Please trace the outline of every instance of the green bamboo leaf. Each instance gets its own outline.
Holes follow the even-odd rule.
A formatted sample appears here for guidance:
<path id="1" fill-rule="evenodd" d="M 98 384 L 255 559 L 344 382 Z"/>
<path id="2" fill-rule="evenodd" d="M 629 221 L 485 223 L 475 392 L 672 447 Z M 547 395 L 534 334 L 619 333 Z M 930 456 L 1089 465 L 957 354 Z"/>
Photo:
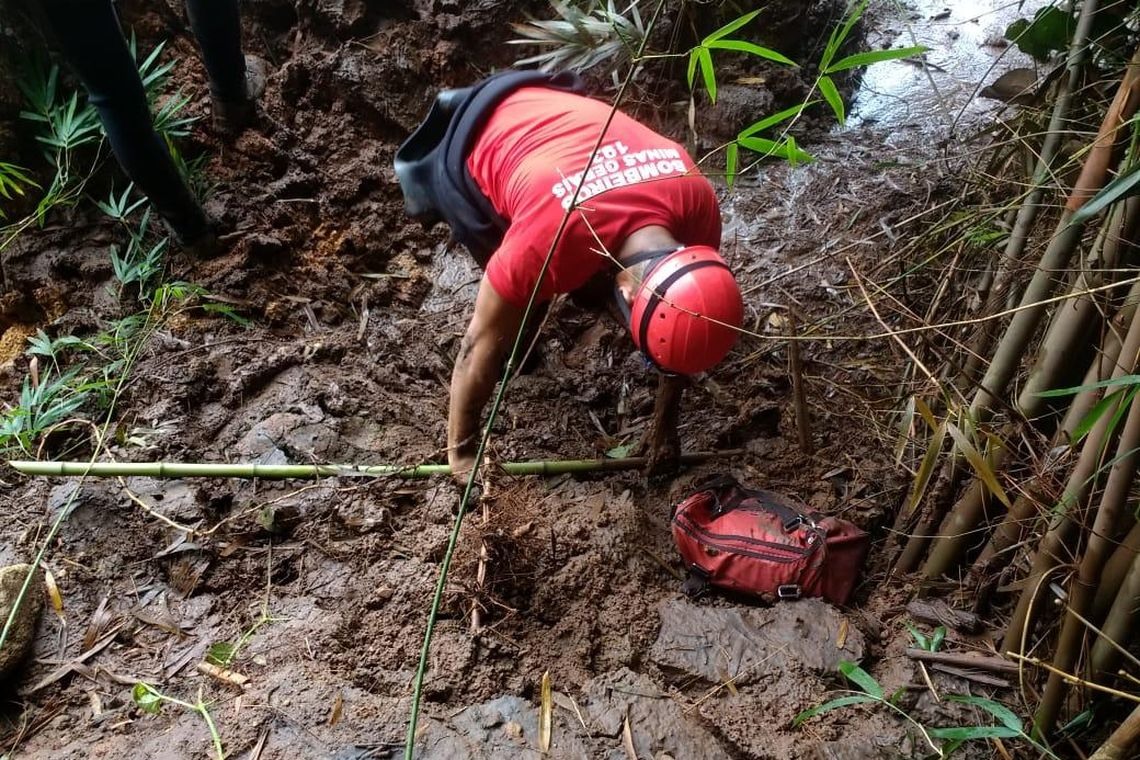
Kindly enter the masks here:
<path id="1" fill-rule="evenodd" d="M 1023 721 L 1007 707 L 995 701 L 981 697 L 968 695 L 948 695 L 948 701 L 963 703 L 978 707 L 988 712 L 996 718 L 1006 727 L 1020 733 L 1023 729 Z"/>
<path id="2" fill-rule="evenodd" d="M 793 726 L 799 726 L 811 718 L 842 707 L 868 703 L 876 701 L 874 697 L 863 694 L 856 694 L 837 698 L 803 711 L 795 716 L 793 720 Z"/>
<path id="3" fill-rule="evenodd" d="M 1081 419 L 1072 432 L 1073 442 L 1081 441 L 1096 425 L 1108 410 L 1114 407 L 1124 393 L 1124 389 L 1117 389 L 1103 398 Z"/>
<path id="4" fill-rule="evenodd" d="M 883 691 L 881 685 L 868 673 L 856 664 L 849 661 L 844 660 L 839 663 L 839 670 L 846 678 L 856 684 L 868 694 L 873 697 L 880 700 L 883 698 Z"/>
<path id="5" fill-rule="evenodd" d="M 698 59 L 704 83 L 712 103 L 715 104 L 717 96 L 717 86 L 715 76 L 715 70 L 713 66 L 710 50 L 702 46 L 698 54 Z"/>
<path id="6" fill-rule="evenodd" d="M 1126 375 L 1079 386 L 1044 391 L 1036 394 L 1041 397 L 1058 397 L 1078 394 L 1087 391 L 1120 386 L 1140 386 L 1140 375 Z"/>
<path id="7" fill-rule="evenodd" d="M 726 181 L 729 191 L 733 189 L 735 179 L 738 165 L 739 147 L 738 143 L 732 142 L 726 148 Z"/>
<path id="8" fill-rule="evenodd" d="M 1140 194 L 1140 163 L 1136 163 L 1126 171 L 1104 187 L 1078 210 L 1073 215 L 1070 219 L 1070 224 L 1082 224 L 1109 206 L 1121 200 Z"/>
<path id="9" fill-rule="evenodd" d="M 795 62 L 778 52 L 747 41 L 739 40 L 719 40 L 706 41 L 706 46 L 711 49 L 722 49 L 747 53 L 762 58 L 790 66 L 798 66 Z"/>
<path id="10" fill-rule="evenodd" d="M 741 28 L 753 20 L 761 11 L 755 10 L 740 17 L 730 22 L 708 35 L 702 42 L 702 46 L 708 46 L 710 42 L 716 41 Z"/>
<path id="11" fill-rule="evenodd" d="M 768 156 L 776 156 L 791 161 L 809 162 L 814 159 L 811 155 L 797 148 L 793 149 L 785 143 L 778 143 L 770 139 L 755 137 L 746 137 L 737 140 L 740 146 L 752 151 Z"/>
<path id="12" fill-rule="evenodd" d="M 692 49 L 689 54 L 689 61 L 687 71 L 687 80 L 690 90 L 692 90 L 695 80 L 696 66 L 697 68 L 699 54 L 702 49 L 700 46 Z"/>
<path id="13" fill-rule="evenodd" d="M 973 740 L 993 738 L 1013 738 L 1021 735 L 1021 731 L 1016 731 L 1004 726 L 969 726 L 965 727 L 931 728 L 926 732 L 933 738 L 959 742 Z"/>
<path id="14" fill-rule="evenodd" d="M 750 125 L 742 130 L 738 135 L 738 140 L 744 138 L 752 136 L 760 132 L 797 116 L 817 101 L 812 101 L 801 103 L 764 118 Z"/>
<path id="15" fill-rule="evenodd" d="M 828 76 L 824 75 L 819 78 L 819 88 L 824 98 L 831 107 L 840 126 L 845 123 L 845 108 L 842 97 L 832 79 Z"/>
<path id="16" fill-rule="evenodd" d="M 1001 486 L 987 460 L 974 446 L 960 429 L 952 423 L 947 423 L 947 430 L 974 470 L 977 475 L 992 495 L 1009 509 L 1012 505 L 1004 490 Z"/>
<path id="17" fill-rule="evenodd" d="M 926 52 L 929 48 L 921 46 L 914 46 L 903 48 L 863 52 L 848 56 L 833 64 L 826 69 L 825 73 L 831 74 L 862 66 L 866 66 L 885 61 L 906 58 Z"/>
<path id="18" fill-rule="evenodd" d="M 853 7 L 850 14 L 841 26 L 834 28 L 830 36 L 820 63 L 820 71 L 828 71 L 830 63 L 849 35 L 851 30 L 865 11 L 870 0 L 862 0 Z"/>

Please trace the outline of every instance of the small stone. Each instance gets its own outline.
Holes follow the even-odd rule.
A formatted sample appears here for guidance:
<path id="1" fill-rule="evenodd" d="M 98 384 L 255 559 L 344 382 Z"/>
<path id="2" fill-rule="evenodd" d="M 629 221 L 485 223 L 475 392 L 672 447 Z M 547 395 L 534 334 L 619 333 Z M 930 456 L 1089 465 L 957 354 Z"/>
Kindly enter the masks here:
<path id="1" fill-rule="evenodd" d="M 516 739 L 521 739 L 523 735 L 523 727 L 518 723 L 514 721 L 507 721 L 503 726 L 503 732 L 510 737 Z"/>
<path id="2" fill-rule="evenodd" d="M 10 628 L 8 638 L 0 652 L 0 680 L 6 678 L 29 653 L 33 647 L 38 619 L 43 606 L 42 573 L 38 571 L 21 603 Z M 0 570 L 0 622 L 0 627 L 7 621 L 16 600 L 31 568 L 28 564 L 6 566 Z"/>

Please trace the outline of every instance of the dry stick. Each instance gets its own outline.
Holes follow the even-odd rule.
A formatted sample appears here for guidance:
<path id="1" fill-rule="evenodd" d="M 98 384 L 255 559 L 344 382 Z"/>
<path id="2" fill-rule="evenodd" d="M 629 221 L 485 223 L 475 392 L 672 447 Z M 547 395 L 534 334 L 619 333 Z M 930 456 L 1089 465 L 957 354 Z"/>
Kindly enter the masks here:
<path id="1" fill-rule="evenodd" d="M 1081 650 L 1085 629 L 1082 621 L 1092 604 L 1096 586 L 1110 551 L 1110 540 L 1124 511 L 1128 492 L 1134 479 L 1138 448 L 1140 448 L 1140 403 L 1132 402 L 1116 451 L 1116 459 L 1111 468 L 1084 554 L 1077 573 L 1071 583 L 1068 610 L 1056 647 L 1053 664 L 1056 669 L 1066 672 L 1073 669 Z M 1050 677 L 1034 718 L 1034 730 L 1040 735 L 1045 735 L 1051 731 L 1061 709 L 1066 689 L 1064 681 L 1054 673 Z"/>
<path id="2" fill-rule="evenodd" d="M 1102 152 L 1089 152 L 1076 187 L 1070 195 L 1050 242 L 1022 296 L 1019 311 L 1014 315 L 1000 341 L 970 407 L 970 418 L 980 425 L 987 421 L 993 406 L 1004 393 L 1017 370 L 1046 310 L 1043 302 L 1051 296 L 1079 243 L 1083 225 L 1070 223 L 1071 216 L 1107 180 L 1109 151 L 1108 157 Z M 940 504 L 928 504 L 923 518 L 909 540 L 895 567 L 896 571 L 909 572 L 915 569 L 943 516 Z M 1116 120 L 1129 99 L 1126 93 L 1132 90 L 1135 67 L 1130 65 L 1117 93 L 1121 108 L 1111 109 L 1102 124 L 1101 133 L 1110 133 L 1113 146 L 1120 123 Z M 945 482 L 949 493 L 955 487 L 963 453 L 954 445 L 938 481 Z M 1074 47 L 1081 39 L 1081 48 L 1097 3 L 1085 2 L 1074 40 Z M 1074 48 L 1070 53 L 1070 68 L 1080 54 Z M 1070 78 L 1078 76 L 1078 71 L 1070 69 Z M 1140 55 L 1139 47 L 1133 61 Z"/>
<path id="3" fill-rule="evenodd" d="M 1026 385 L 1016 402 L 1023 418 L 1031 419 L 1039 413 L 1046 399 L 1039 393 L 1062 382 L 1074 354 L 1079 355 L 1099 314 L 1097 301 L 1089 296 L 1077 295 L 1056 311 Z M 923 570 L 924 578 L 935 579 L 949 572 L 957 565 L 970 543 L 978 540 L 974 532 L 982 522 L 993 499 L 980 479 L 974 479 L 963 498 L 954 505 L 943 522 Z M 1125 247 L 1121 240 L 1130 239 L 1140 218 L 1140 198 L 1131 200 L 1124 206 L 1115 208 L 1098 239 L 1103 243 L 1095 248 L 1090 263 L 1099 262 L 1099 267 L 1086 268 L 1075 280 L 1070 293 L 1079 294 L 1102 284 L 1104 269 L 1115 271 Z M 1006 449 L 998 449 L 992 467 L 997 472 L 1006 456 Z M 1018 423 L 1013 423 L 1002 438 L 1007 441 L 1017 435 Z"/>
<path id="4" fill-rule="evenodd" d="M 1010 620 L 1003 641 L 1008 644 L 1022 640 L 1023 632 L 1030 630 L 1029 611 L 1033 601 L 1034 589 L 1038 581 L 1073 554 L 1065 549 L 1071 542 L 1073 530 L 1084 522 L 1087 510 L 1086 500 L 1109 440 L 1109 425 L 1121 401 L 1117 400 L 1098 420 L 1083 441 L 1077 462 L 1071 472 L 1058 506 L 1059 513 L 1054 517 L 1048 531 L 1041 540 L 1029 574 L 1029 580 L 1022 592 L 1014 613 Z M 1112 378 L 1119 378 L 1135 372 L 1140 354 L 1140 311 L 1134 316 L 1121 352 L 1121 363 L 1113 370 Z"/>
<path id="5" fill-rule="evenodd" d="M 905 652 L 908 657 L 917 661 L 943 664 L 966 668 L 972 668 L 1011 675 L 1017 675 L 1020 666 L 998 656 L 978 656 L 962 653 L 940 652 L 933 652 L 917 648 L 907 648 Z"/>
<path id="6" fill-rule="evenodd" d="M 798 341 L 792 341 L 788 344 L 790 372 L 792 376 L 793 394 L 798 442 L 801 452 L 806 455 L 811 455 L 813 451 L 809 416 L 804 387 L 803 370 L 799 345 Z M 798 322 L 792 310 L 789 310 L 789 330 L 794 334 L 798 334 Z"/>
<path id="7" fill-rule="evenodd" d="M 1138 705 L 1122 723 L 1096 751 L 1088 760 L 1123 760 L 1128 757 L 1135 757 L 1131 753 L 1132 748 L 1140 737 L 1140 707 Z"/>

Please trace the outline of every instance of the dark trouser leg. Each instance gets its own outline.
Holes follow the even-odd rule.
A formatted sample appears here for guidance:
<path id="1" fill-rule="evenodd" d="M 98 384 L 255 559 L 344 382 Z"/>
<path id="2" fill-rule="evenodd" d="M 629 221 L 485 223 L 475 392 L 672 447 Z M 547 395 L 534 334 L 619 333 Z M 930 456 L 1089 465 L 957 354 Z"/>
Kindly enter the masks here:
<path id="1" fill-rule="evenodd" d="M 211 95 L 218 101 L 237 102 L 247 100 L 245 61 L 241 46 L 241 35 L 239 6 L 237 0 L 185 0 L 189 21 L 202 53 L 203 62 L 208 74 Z"/>
<path id="2" fill-rule="evenodd" d="M 184 242 L 192 241 L 207 231 L 207 218 L 179 173 L 164 142 L 154 130 L 143 86 L 121 30 L 111 0 L 46 0 L 42 7 L 66 58 L 87 89 L 91 103 L 97 109 L 112 149 L 126 174 L 147 197 Z"/>

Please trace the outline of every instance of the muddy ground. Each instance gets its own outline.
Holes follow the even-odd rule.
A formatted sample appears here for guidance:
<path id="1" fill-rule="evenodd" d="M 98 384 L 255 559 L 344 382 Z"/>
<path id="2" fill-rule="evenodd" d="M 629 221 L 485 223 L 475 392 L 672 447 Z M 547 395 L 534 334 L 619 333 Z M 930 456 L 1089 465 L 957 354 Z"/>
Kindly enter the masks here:
<path id="1" fill-rule="evenodd" d="M 906 486 L 888 414 L 898 400 L 905 357 L 889 342 L 814 341 L 802 348 L 814 453 L 797 447 L 786 343 L 746 336 L 727 362 L 689 392 L 681 432 L 686 450 L 741 447 L 739 458 L 689 470 L 667 485 L 649 486 L 639 473 L 502 482 L 488 528 L 468 520 L 432 648 L 418 745 L 422 757 L 536 757 L 540 676 L 549 670 L 556 695 L 554 757 L 624 757 L 625 723 L 638 758 L 921 757 L 901 723 L 871 711 L 840 711 L 793 730 L 791 719 L 835 690 L 838 658 L 860 658 L 890 688 L 921 683 L 913 665 L 903 657 L 906 590 L 882 579 L 886 530 Z M 218 184 L 207 206 L 228 227 L 230 251 L 207 263 L 172 259 L 173 275 L 201 284 L 254 321 L 250 327 L 191 311 L 163 330 L 139 363 L 116 418 L 135 443 L 114 448 L 116 458 L 142 460 L 412 463 L 442 460 L 448 377 L 479 275 L 438 229 L 427 233 L 406 220 L 390 165 L 395 146 L 414 128 L 437 87 L 463 84 L 516 57 L 508 24 L 540 4 L 262 0 L 246 3 L 247 47 L 272 65 L 261 127 L 226 147 L 198 128 L 191 149 L 209 154 L 208 174 Z M 199 716 L 169 705 L 158 718 L 141 714 L 131 703 L 131 685 L 143 680 L 176 697 L 206 699 L 231 757 L 382 758 L 401 751 L 427 612 L 458 499 L 452 483 L 329 479 L 319 483 L 27 480 L 8 474 L 0 530 L 0 565 L 32 557 L 46 526 L 78 487 L 76 504 L 47 557 L 66 606 L 42 620 L 33 660 L 6 693 L 3 750 L 21 758 L 206 757 L 209 735 Z M 884 124 L 864 114 L 859 127 L 831 134 L 817 128 L 807 140 L 820 160 L 807 167 L 772 166 L 724 196 L 726 255 L 748 289 L 749 327 L 762 336 L 790 330 L 787 311 L 842 335 L 881 331 L 861 300 L 851 272 L 897 274 L 908 262 L 891 260 L 910 217 L 958 190 L 955 165 L 934 156 L 929 119 L 909 115 Z M 860 522 L 876 537 L 871 566 L 849 611 L 803 601 L 766 610 L 729 599 L 683 600 L 668 524 L 669 507 L 701 477 L 719 470 Z M 652 409 L 653 384 L 621 330 L 567 303 L 555 310 L 535 368 L 513 383 L 494 443 L 499 459 L 593 458 L 640 435 Z M 35 328 L 82 334 L 123 307 L 107 294 L 109 228 L 82 207 L 7 252 L 2 316 L 8 344 Z M 177 12 L 130 1 L 123 13 L 145 42 L 167 38 L 196 113 L 206 110 L 201 70 Z M 765 88 L 731 85 L 720 110 L 698 109 L 697 133 L 710 142 L 726 120 L 802 96 L 802 81 Z M 630 110 L 687 140 L 685 91 L 656 81 L 637 89 Z M 233 668 L 250 679 L 242 689 L 195 670 L 212 645 L 241 642 Z M 496 548 L 491 593 L 477 597 L 487 628 L 469 631 L 479 536 Z M 824 2 L 803 13 L 802 49 L 817 46 L 839 4 Z M 914 714 L 937 725 L 956 720 L 916 688 Z M 17 355 L 5 364 L 4 398 L 16 391 L 27 363 Z M 200 531 L 190 538 L 144 512 L 130 494 L 171 520 Z M 870 33 L 889 43 L 902 26 L 880 15 Z M 936 674 L 940 687 L 961 693 L 977 688 Z M 678 657 L 677 651 L 705 652 L 703 665 Z"/>

